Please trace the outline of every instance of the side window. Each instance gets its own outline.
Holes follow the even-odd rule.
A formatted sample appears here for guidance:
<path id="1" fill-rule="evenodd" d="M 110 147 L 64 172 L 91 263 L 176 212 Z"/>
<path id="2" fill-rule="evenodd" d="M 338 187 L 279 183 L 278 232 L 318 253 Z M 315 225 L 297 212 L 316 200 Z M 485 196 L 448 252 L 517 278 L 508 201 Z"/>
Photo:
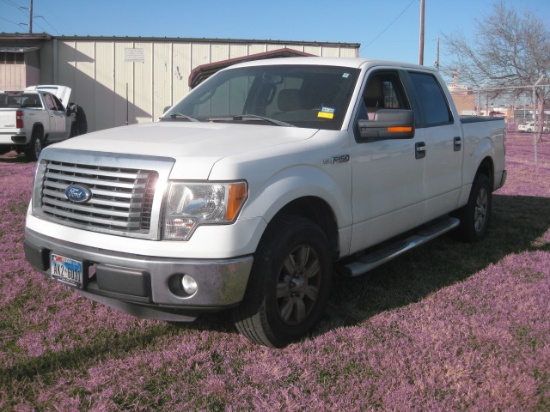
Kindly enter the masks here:
<path id="1" fill-rule="evenodd" d="M 411 78 L 415 88 L 419 103 L 421 107 L 424 118 L 424 125 L 428 127 L 433 126 L 448 124 L 453 122 L 453 118 L 446 99 L 438 81 L 433 75 L 424 73 L 410 73 Z"/>
<path id="2" fill-rule="evenodd" d="M 60 111 L 64 111 L 64 109 L 63 105 L 59 99 L 54 95 L 51 95 L 52 99 L 53 98 L 56 109 L 56 110 Z"/>
<path id="3" fill-rule="evenodd" d="M 51 111 L 57 110 L 55 102 L 53 99 L 52 95 L 45 93 L 44 95 L 44 99 L 48 110 L 53 110 Z"/>
<path id="4" fill-rule="evenodd" d="M 25 94 L 27 95 L 23 95 L 23 102 L 21 107 L 28 108 L 42 108 L 42 104 L 41 102 L 38 94 Z"/>
<path id="5" fill-rule="evenodd" d="M 381 109 L 411 109 L 406 97 L 399 77 L 396 72 L 377 72 L 369 76 L 363 96 L 364 109 L 367 117 L 360 115 L 360 118 L 367 118 L 371 120 L 375 119 L 376 112 Z"/>

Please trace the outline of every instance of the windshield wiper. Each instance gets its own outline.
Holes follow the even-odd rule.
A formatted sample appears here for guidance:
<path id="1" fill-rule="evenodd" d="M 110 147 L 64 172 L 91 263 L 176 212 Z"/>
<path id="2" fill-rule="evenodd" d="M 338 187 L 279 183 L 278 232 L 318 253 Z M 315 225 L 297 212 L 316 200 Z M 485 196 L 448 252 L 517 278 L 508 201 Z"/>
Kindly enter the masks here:
<path id="1" fill-rule="evenodd" d="M 201 121 L 197 119 L 187 115 L 180 113 L 173 113 L 169 115 L 161 117 L 161 119 L 183 119 L 194 122 L 199 122 Z"/>
<path id="2" fill-rule="evenodd" d="M 245 114 L 243 115 L 239 115 L 224 117 L 213 118 L 209 118 L 208 121 L 214 122 L 221 121 L 219 122 L 228 121 L 236 121 L 234 122 L 243 121 L 251 121 L 258 120 L 274 125 L 278 126 L 291 127 L 296 127 L 289 123 L 266 117 L 253 114 Z"/>

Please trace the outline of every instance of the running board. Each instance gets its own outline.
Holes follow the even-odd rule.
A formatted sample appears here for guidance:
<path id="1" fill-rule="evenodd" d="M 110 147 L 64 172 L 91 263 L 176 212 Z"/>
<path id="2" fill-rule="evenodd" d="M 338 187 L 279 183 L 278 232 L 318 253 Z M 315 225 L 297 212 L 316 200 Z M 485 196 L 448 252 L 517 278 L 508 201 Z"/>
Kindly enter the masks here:
<path id="1" fill-rule="evenodd" d="M 404 239 L 399 240 L 372 251 L 362 256 L 358 260 L 342 265 L 338 265 L 338 271 L 346 276 L 356 276 L 361 275 L 389 261 L 414 248 L 424 244 L 433 239 L 457 227 L 460 223 L 459 219 L 449 217 L 447 218 L 439 219 L 426 226 L 422 226 L 419 231 Z"/>

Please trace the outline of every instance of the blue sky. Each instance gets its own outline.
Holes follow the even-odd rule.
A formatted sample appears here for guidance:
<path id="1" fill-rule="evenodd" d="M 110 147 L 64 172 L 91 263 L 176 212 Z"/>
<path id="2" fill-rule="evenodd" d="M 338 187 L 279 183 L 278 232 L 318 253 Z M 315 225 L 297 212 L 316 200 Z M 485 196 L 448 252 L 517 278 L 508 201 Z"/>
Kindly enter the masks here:
<path id="1" fill-rule="evenodd" d="M 291 0 L 266 1 L 258 0 L 204 0 L 200 1 L 176 0 L 34 0 L 34 33 L 46 32 L 53 35 L 127 36 L 158 37 L 256 39 L 361 43 L 360 56 L 418 63 L 420 0 L 301 1 Z M 496 0 L 425 0 L 425 42 L 424 65 L 433 65 L 436 59 L 437 38 L 461 30 L 467 35 L 472 35 L 476 20 L 490 13 Z M 28 33 L 28 26 L 19 24 L 28 22 L 30 0 L 0 0 L 0 33 Z M 520 11 L 527 9 L 535 13 L 550 26 L 550 0 L 506 0 L 505 4 Z M 441 65 L 449 58 L 441 41 L 440 56 Z"/>

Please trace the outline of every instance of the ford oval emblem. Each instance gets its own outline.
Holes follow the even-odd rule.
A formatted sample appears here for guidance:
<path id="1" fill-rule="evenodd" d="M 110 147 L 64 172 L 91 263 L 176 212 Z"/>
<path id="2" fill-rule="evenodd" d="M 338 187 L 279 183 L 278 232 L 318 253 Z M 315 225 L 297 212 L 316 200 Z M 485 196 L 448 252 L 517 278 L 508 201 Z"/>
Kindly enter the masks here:
<path id="1" fill-rule="evenodd" d="M 78 203 L 83 203 L 88 201 L 92 197 L 92 193 L 90 189 L 84 185 L 70 184 L 65 190 L 65 195 L 67 199 L 73 202 Z"/>

